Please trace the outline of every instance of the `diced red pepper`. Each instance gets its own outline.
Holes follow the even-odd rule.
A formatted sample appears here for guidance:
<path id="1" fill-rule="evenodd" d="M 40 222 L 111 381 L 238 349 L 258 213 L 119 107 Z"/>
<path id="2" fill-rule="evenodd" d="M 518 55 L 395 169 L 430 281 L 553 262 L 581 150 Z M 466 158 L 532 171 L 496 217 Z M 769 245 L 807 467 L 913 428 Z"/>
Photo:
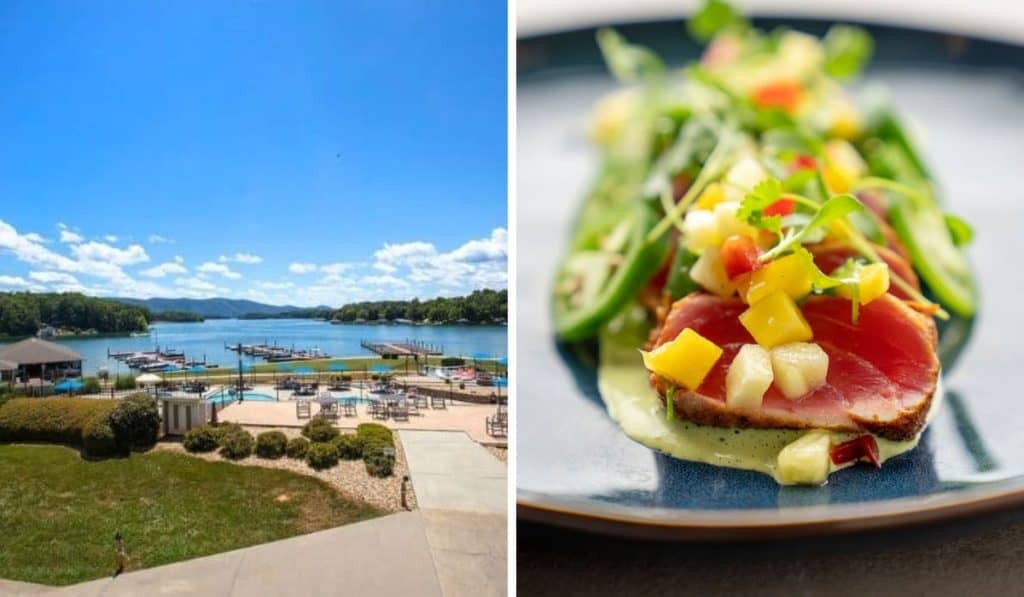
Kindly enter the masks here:
<path id="1" fill-rule="evenodd" d="M 833 446 L 830 450 L 830 457 L 833 464 L 839 465 L 863 459 L 873 464 L 876 468 L 880 468 L 879 448 L 873 435 L 867 434 Z"/>
<path id="2" fill-rule="evenodd" d="M 768 216 L 786 216 L 792 214 L 795 210 L 795 200 L 783 198 L 774 202 L 764 209 L 764 214 Z"/>
<path id="3" fill-rule="evenodd" d="M 806 154 L 798 154 L 792 161 L 789 168 L 791 172 L 795 172 L 807 169 L 813 170 L 817 168 L 817 163 L 814 157 Z"/>
<path id="4" fill-rule="evenodd" d="M 753 240 L 747 236 L 732 236 L 725 240 L 720 250 L 720 254 L 727 277 L 731 280 L 741 275 L 755 270 L 761 265 L 758 259 L 760 253 Z"/>
<path id="5" fill-rule="evenodd" d="M 764 108 L 777 108 L 789 113 L 795 112 L 803 99 L 803 89 L 799 83 L 788 81 L 780 81 L 767 84 L 754 90 L 751 100 L 758 106 Z"/>

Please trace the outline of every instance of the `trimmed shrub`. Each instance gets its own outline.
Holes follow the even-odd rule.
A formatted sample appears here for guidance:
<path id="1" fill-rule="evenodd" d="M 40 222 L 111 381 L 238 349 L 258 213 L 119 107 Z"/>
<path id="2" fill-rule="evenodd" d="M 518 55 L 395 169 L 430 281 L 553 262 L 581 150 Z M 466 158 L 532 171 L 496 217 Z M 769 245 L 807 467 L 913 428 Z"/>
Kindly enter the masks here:
<path id="1" fill-rule="evenodd" d="M 392 475 L 395 461 L 394 449 L 380 448 L 371 451 L 370 453 L 364 455 L 364 463 L 367 473 L 375 477 L 387 477 Z"/>
<path id="2" fill-rule="evenodd" d="M 302 434 L 312 442 L 329 442 L 335 439 L 341 433 L 326 418 L 319 416 L 315 416 L 302 428 Z"/>
<path id="3" fill-rule="evenodd" d="M 134 377 L 129 376 L 125 377 L 117 376 L 114 382 L 114 386 L 115 390 L 121 391 L 128 390 L 133 390 L 137 388 L 137 385 L 135 381 Z"/>
<path id="4" fill-rule="evenodd" d="M 219 441 L 221 448 L 219 453 L 226 458 L 233 459 L 240 459 L 245 458 L 251 455 L 253 450 L 253 438 L 251 434 L 243 429 L 239 428 L 230 430 L 222 435 Z"/>
<path id="5" fill-rule="evenodd" d="M 356 434 L 341 434 L 331 442 L 335 447 L 338 452 L 339 458 L 343 460 L 359 460 L 362 456 L 362 444 Z"/>
<path id="6" fill-rule="evenodd" d="M 81 439 L 84 453 L 87 457 L 102 458 L 127 453 L 125 444 L 119 442 L 117 437 L 106 417 L 96 417 L 86 424 L 83 430 Z"/>
<path id="7" fill-rule="evenodd" d="M 209 452 L 217 448 L 219 444 L 219 434 L 215 427 L 207 425 L 203 425 L 191 429 L 187 432 L 183 440 L 183 447 L 190 452 Z"/>
<path id="8" fill-rule="evenodd" d="M 160 418 L 156 400 L 144 392 L 130 395 L 119 401 L 116 407 L 110 415 L 110 425 L 120 440 L 126 442 L 132 447 L 149 447 L 156 443 L 160 425 Z"/>
<path id="9" fill-rule="evenodd" d="M 117 401 L 106 399 L 68 398 L 14 398 L 0 406 L 0 441 L 54 442 L 81 446 L 83 439 L 83 432 L 87 424 L 97 418 L 105 420 L 117 405 Z"/>
<path id="10" fill-rule="evenodd" d="M 390 429 L 383 425 L 376 423 L 364 423 L 357 426 L 356 434 L 361 444 L 364 455 L 368 449 L 377 446 L 393 448 L 395 444 L 393 435 Z"/>
<path id="11" fill-rule="evenodd" d="M 257 455 L 263 458 L 276 459 L 284 456 L 288 442 L 287 437 L 281 431 L 268 431 L 259 434 L 256 439 L 256 445 L 255 450 Z"/>
<path id="12" fill-rule="evenodd" d="M 338 464 L 338 453 L 335 447 L 332 443 L 322 442 L 317 442 L 310 445 L 305 458 L 308 465 L 315 470 L 320 470 L 330 468 Z"/>
<path id="13" fill-rule="evenodd" d="M 81 393 L 86 394 L 98 394 L 102 392 L 102 388 L 99 381 L 96 377 L 86 377 L 82 379 L 83 385 Z"/>
<path id="14" fill-rule="evenodd" d="M 455 357 L 443 357 L 440 362 L 442 367 L 462 366 L 465 364 L 465 360 L 461 358 Z"/>
<path id="15" fill-rule="evenodd" d="M 305 437 L 297 437 L 288 441 L 286 449 L 286 453 L 289 458 L 298 459 L 305 459 L 310 443 Z"/>
<path id="16" fill-rule="evenodd" d="M 234 433 L 246 431 L 241 425 L 236 423 L 221 423 L 210 426 L 219 445 L 220 445 L 221 439 L 225 436 Z"/>

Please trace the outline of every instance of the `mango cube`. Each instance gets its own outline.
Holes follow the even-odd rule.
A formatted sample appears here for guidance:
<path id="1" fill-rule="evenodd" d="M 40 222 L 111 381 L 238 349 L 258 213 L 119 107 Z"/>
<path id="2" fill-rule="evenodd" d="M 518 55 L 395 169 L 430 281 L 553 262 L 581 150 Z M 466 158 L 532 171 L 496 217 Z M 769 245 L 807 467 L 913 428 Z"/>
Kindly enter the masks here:
<path id="1" fill-rule="evenodd" d="M 708 185 L 702 192 L 697 199 L 694 205 L 695 209 L 710 211 L 719 203 L 725 200 L 725 192 L 723 186 L 719 183 L 715 182 Z"/>
<path id="2" fill-rule="evenodd" d="M 783 290 L 776 290 L 758 302 L 753 304 L 739 316 L 739 320 L 759 345 L 769 348 L 793 342 L 810 341 L 813 337 L 813 332 L 795 302 Z"/>
<path id="3" fill-rule="evenodd" d="M 731 236 L 744 236 L 755 237 L 758 230 L 746 222 L 739 219 L 737 215 L 740 207 L 740 203 L 736 201 L 722 201 L 715 205 L 713 211 L 718 224 L 718 231 L 721 238 L 725 239 Z"/>
<path id="4" fill-rule="evenodd" d="M 727 172 L 724 178 L 726 183 L 725 190 L 726 199 L 734 201 L 742 201 L 747 191 L 751 190 L 760 182 L 770 176 L 753 156 L 748 155 L 739 158 Z"/>
<path id="5" fill-rule="evenodd" d="M 802 398 L 825 383 L 829 364 L 829 357 L 817 344 L 797 342 L 778 346 L 772 349 L 770 354 L 775 383 L 783 395 L 790 400 L 796 400 Z"/>
<path id="6" fill-rule="evenodd" d="M 799 299 L 811 292 L 812 286 L 812 275 L 811 264 L 806 256 L 802 254 L 790 254 L 769 263 L 764 267 L 752 273 L 748 289 L 745 296 L 747 304 L 754 304 L 760 301 L 773 292 L 780 290 L 793 299 Z"/>
<path id="7" fill-rule="evenodd" d="M 812 430 L 783 448 L 777 458 L 777 465 L 780 481 L 785 484 L 821 484 L 826 480 L 830 469 L 830 462 L 829 453 L 831 446 L 830 436 L 827 431 L 819 430 Z"/>
<path id="8" fill-rule="evenodd" d="M 876 263 L 861 267 L 858 274 L 858 300 L 861 305 L 866 305 L 887 292 L 890 284 L 889 271 L 888 265 L 883 263 Z M 845 285 L 837 288 L 837 294 L 849 300 L 853 299 L 852 289 Z"/>
<path id="9" fill-rule="evenodd" d="M 716 247 L 723 241 L 719 231 L 718 221 L 713 211 L 700 209 L 689 210 L 683 222 L 683 237 L 687 249 L 694 253 L 699 253 L 709 247 Z"/>
<path id="10" fill-rule="evenodd" d="M 761 406 L 765 393 L 771 385 L 774 378 L 769 351 L 755 344 L 745 344 L 741 348 L 730 365 L 726 377 L 726 403 L 729 408 L 737 408 L 754 409 Z"/>
<path id="11" fill-rule="evenodd" d="M 863 159 L 854 147 L 847 141 L 840 139 L 834 139 L 827 142 L 824 147 L 824 152 L 826 156 L 826 163 L 822 173 L 826 185 L 833 194 L 847 193 L 852 188 L 853 184 L 867 173 L 867 166 Z"/>
<path id="12" fill-rule="evenodd" d="M 708 291 L 724 298 L 731 297 L 735 291 L 735 287 L 729 279 L 724 267 L 718 247 L 707 247 L 690 269 L 690 277 Z"/>
<path id="13" fill-rule="evenodd" d="M 697 389 L 723 353 L 721 348 L 690 328 L 686 328 L 673 340 L 650 352 L 641 351 L 645 368 L 690 390 Z"/>

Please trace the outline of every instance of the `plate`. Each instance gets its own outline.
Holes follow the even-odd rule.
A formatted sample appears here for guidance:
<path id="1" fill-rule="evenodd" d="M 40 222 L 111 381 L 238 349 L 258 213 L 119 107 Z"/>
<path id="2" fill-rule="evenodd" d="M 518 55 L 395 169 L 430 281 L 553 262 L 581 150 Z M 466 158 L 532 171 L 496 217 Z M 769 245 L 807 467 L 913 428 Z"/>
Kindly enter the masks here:
<path id="1" fill-rule="evenodd" d="M 552 331 L 549 300 L 554 273 L 573 226 L 576 210 L 597 168 L 597 157 L 585 138 L 586 117 L 596 99 L 616 86 L 605 72 L 591 28 L 518 40 L 517 135 L 517 496 L 519 516 L 528 520 L 633 536 L 684 539 L 742 539 L 829 533 L 930 522 L 1024 503 L 1024 366 L 1019 335 L 1024 329 L 1023 285 L 1015 257 L 1024 254 L 1024 201 L 1019 162 L 1024 149 L 1024 47 L 943 33 L 882 26 L 866 26 L 877 41 L 875 59 L 862 80 L 865 85 L 882 85 L 916 131 L 947 205 L 975 225 L 975 240 L 969 251 L 983 294 L 978 316 L 971 322 L 958 321 L 943 334 L 945 403 L 916 449 L 887 463 L 880 471 L 862 465 L 834 474 L 823 487 L 781 487 L 764 474 L 675 460 L 633 441 L 608 417 L 596 388 L 595 347 L 559 344 Z M 696 56 L 699 48 L 687 39 L 682 22 L 637 23 L 619 28 L 628 39 L 650 46 L 676 65 Z M 822 21 L 767 19 L 756 23 L 764 29 L 786 24 L 820 36 L 830 24 Z"/>

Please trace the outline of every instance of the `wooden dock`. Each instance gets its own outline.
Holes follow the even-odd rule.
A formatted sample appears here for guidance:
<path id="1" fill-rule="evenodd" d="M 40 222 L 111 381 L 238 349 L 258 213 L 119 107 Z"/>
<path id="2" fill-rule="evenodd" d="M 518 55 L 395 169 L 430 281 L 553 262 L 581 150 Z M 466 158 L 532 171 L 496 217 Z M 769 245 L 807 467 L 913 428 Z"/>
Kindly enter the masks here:
<path id="1" fill-rule="evenodd" d="M 409 357 L 434 356 L 443 354 L 443 347 L 441 346 L 413 340 L 407 340 L 403 342 L 375 342 L 368 340 L 361 340 L 360 344 L 364 348 L 386 358 Z"/>

